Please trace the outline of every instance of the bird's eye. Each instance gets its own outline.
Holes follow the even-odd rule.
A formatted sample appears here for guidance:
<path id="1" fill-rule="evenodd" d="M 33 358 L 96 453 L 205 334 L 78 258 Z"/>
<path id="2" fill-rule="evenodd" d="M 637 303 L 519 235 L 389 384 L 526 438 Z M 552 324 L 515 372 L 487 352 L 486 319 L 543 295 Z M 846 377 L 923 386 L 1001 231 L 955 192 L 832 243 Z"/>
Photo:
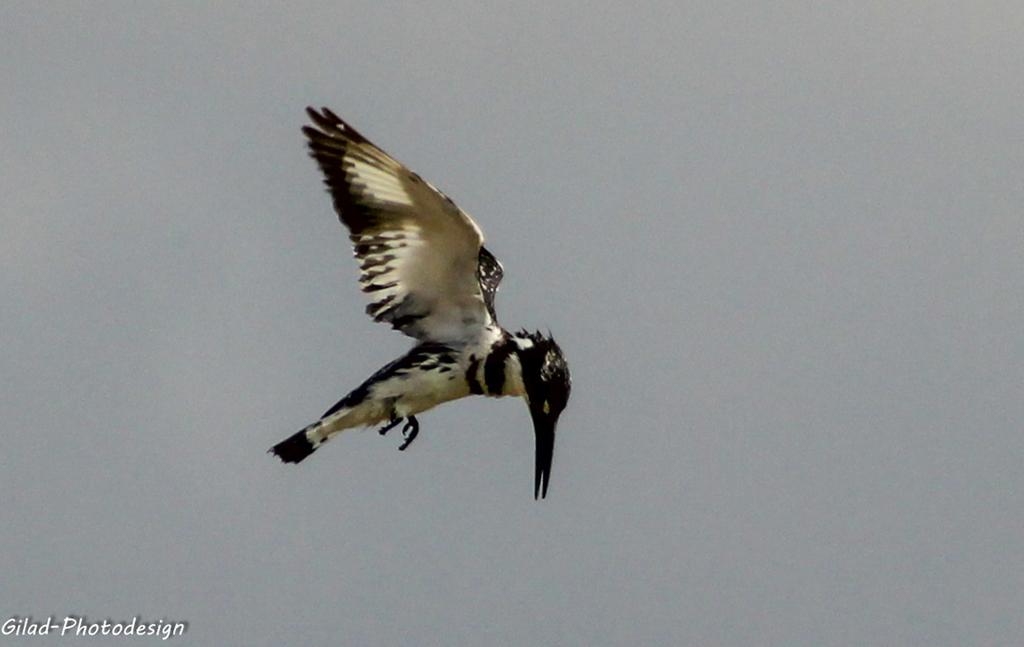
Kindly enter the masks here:
<path id="1" fill-rule="evenodd" d="M 543 411 L 546 415 L 550 413 L 550 405 L 548 400 L 545 400 L 543 404 Z"/>

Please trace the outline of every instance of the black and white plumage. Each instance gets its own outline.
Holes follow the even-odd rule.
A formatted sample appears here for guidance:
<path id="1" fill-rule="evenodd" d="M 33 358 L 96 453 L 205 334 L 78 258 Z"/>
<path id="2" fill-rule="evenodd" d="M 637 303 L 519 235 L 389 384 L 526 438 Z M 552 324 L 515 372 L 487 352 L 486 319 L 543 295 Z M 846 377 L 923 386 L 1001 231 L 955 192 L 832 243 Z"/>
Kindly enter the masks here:
<path id="1" fill-rule="evenodd" d="M 311 154 L 319 165 L 340 220 L 347 227 L 361 271 L 360 286 L 372 299 L 365 311 L 377 321 L 387 323 L 419 342 L 405 355 L 383 367 L 339 401 L 319 419 L 269 450 L 287 463 L 300 463 L 323 443 L 345 429 L 383 423 L 382 435 L 405 420 L 403 450 L 416 436 L 420 427 L 415 415 L 442 403 L 471 395 L 523 397 L 529 407 L 536 435 L 535 498 L 547 495 L 557 421 L 568 400 L 571 386 L 570 374 L 562 352 L 551 337 L 523 331 L 510 333 L 499 326 L 493 305 L 503 273 L 501 264 L 483 245 L 484 239 L 476 223 L 444 194 L 381 150 L 328 109 L 308 110 L 314 125 L 303 127 Z"/>

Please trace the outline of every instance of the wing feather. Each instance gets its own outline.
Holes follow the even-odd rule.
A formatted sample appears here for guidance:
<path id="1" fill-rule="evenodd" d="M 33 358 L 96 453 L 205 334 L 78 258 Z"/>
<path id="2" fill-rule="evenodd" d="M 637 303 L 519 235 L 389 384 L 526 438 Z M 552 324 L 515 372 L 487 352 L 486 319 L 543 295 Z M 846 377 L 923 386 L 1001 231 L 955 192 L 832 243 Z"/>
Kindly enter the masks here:
<path id="1" fill-rule="evenodd" d="M 377 321 L 384 322 L 419 340 L 441 342 L 466 341 L 478 335 L 482 328 L 496 323 L 493 301 L 502 272 L 500 264 L 483 246 L 483 237 L 476 223 L 445 195 L 377 147 L 327 108 L 318 110 L 306 109 L 315 126 L 303 127 L 312 157 L 317 161 L 342 224 L 346 224 L 361 271 L 360 286 L 372 298 L 366 312 Z"/>

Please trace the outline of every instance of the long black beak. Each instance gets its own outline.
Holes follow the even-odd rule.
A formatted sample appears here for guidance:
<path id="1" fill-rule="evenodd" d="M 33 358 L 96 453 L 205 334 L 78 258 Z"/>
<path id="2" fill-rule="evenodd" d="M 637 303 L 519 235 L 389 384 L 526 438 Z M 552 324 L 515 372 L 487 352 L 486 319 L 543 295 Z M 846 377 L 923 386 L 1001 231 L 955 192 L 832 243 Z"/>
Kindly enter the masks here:
<path id="1" fill-rule="evenodd" d="M 535 500 L 546 497 L 552 462 L 555 439 L 555 430 L 556 420 L 543 415 L 534 415 L 533 420 L 535 429 L 536 443 L 535 476 Z"/>

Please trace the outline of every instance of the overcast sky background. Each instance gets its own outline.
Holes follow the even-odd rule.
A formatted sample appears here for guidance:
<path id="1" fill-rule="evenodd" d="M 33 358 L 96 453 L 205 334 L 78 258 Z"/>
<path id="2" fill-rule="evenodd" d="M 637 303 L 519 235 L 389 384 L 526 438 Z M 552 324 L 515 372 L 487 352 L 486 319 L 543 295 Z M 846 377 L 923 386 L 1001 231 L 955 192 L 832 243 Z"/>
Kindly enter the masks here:
<path id="1" fill-rule="evenodd" d="M 187 645 L 1010 645 L 1024 637 L 1024 252 L 1024 9 L 1020 3 L 596 3 L 274 4 L 5 2 L 0 10 L 0 480 L 0 613 L 188 620 Z M 421 416 L 422 435 L 406 453 L 371 430 L 348 432 L 296 469 L 264 454 L 409 345 L 406 339 L 365 317 L 349 247 L 299 132 L 306 104 L 327 105 L 473 213 L 507 272 L 497 308 L 505 326 L 552 329 L 571 362 L 575 389 L 560 429 L 548 501 L 533 502 L 533 428 L 521 400 L 464 400 Z"/>

